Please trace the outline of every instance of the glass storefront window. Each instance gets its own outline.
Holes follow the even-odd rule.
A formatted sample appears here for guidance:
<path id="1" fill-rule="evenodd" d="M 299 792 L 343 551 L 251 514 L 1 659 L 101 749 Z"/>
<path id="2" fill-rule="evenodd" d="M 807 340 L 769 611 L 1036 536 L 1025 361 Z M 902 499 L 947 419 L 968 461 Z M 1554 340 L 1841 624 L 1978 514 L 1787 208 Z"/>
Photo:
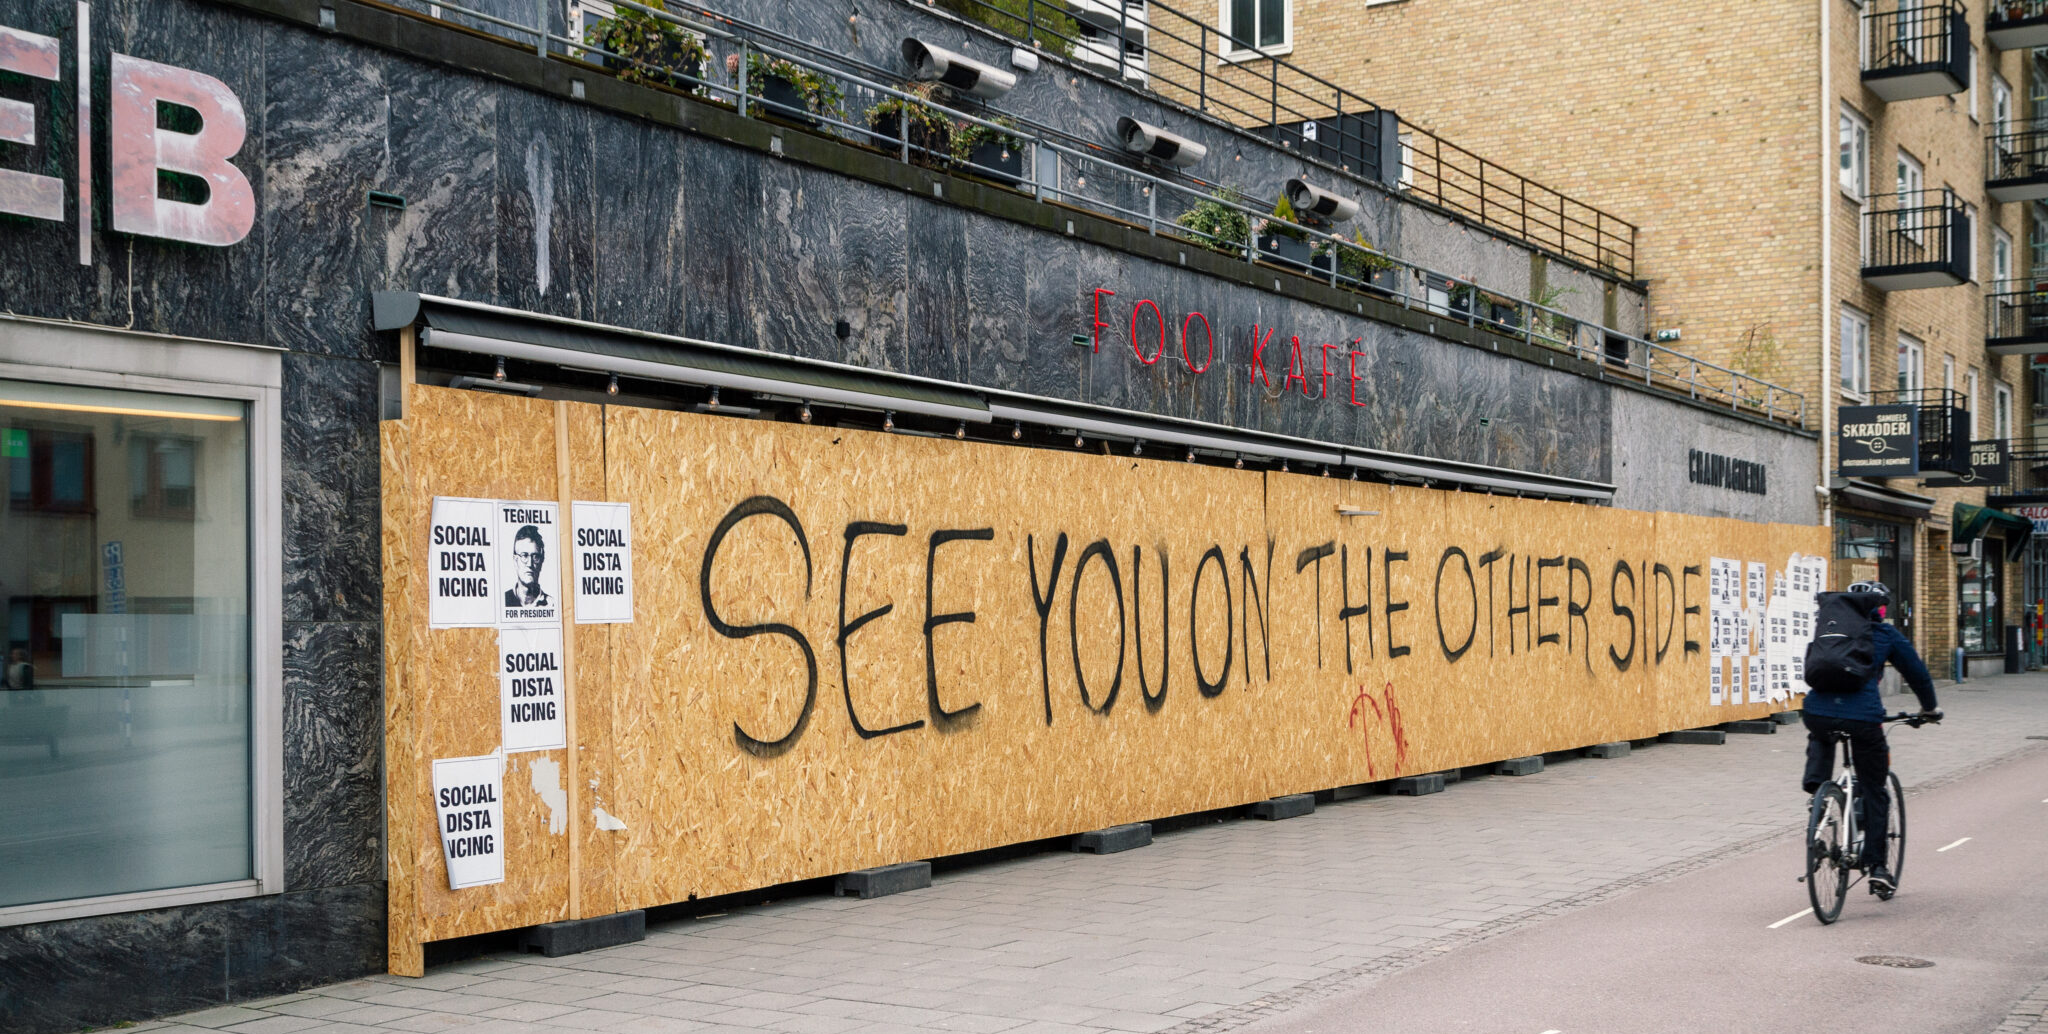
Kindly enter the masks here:
<path id="1" fill-rule="evenodd" d="M 1831 572 L 1832 588 L 1839 589 L 1858 581 L 1879 580 L 1892 590 L 1891 621 L 1910 637 L 1914 602 L 1912 532 L 1907 525 L 1850 515 L 1838 515 L 1835 524 L 1835 563 Z"/>
<path id="2" fill-rule="evenodd" d="M 247 402 L 0 380 L 0 452 L 9 493 L 0 522 L 0 600 L 6 607 L 4 689 L 0 695 L 0 907 L 230 882 L 254 876 L 250 595 L 250 434 Z"/>
<path id="3" fill-rule="evenodd" d="M 2004 549 L 2002 540 L 1986 538 L 1982 543 L 1983 559 L 1959 558 L 1957 562 L 1957 607 L 1959 643 L 1967 653 L 2000 651 L 2003 647 L 2000 640 L 2002 596 L 2001 574 Z"/>

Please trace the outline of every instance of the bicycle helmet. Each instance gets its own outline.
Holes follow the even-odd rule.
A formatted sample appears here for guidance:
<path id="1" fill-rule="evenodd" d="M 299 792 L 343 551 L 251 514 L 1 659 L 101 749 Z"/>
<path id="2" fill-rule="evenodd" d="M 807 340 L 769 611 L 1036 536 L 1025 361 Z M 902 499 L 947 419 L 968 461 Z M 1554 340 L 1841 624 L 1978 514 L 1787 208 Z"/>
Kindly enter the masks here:
<path id="1" fill-rule="evenodd" d="M 1872 580 L 1870 581 L 1859 581 L 1848 586 L 1845 591 L 1849 593 L 1870 593 L 1880 595 L 1889 598 L 1890 593 L 1888 587 L 1881 582 Z"/>

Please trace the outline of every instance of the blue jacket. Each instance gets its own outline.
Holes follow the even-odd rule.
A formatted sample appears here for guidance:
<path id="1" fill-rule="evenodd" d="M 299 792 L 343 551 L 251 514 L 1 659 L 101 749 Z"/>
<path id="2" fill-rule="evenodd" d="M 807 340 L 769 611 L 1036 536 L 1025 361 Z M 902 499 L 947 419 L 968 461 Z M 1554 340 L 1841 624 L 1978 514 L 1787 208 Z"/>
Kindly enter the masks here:
<path id="1" fill-rule="evenodd" d="M 1886 716 L 1879 689 L 1884 664 L 1888 661 L 1900 672 L 1926 711 L 1937 707 L 1935 692 L 1928 670 L 1908 639 L 1887 621 L 1874 619 L 1871 623 L 1872 641 L 1877 673 L 1862 689 L 1854 693 L 1810 692 L 1806 695 L 1803 710 L 1808 713 L 1842 719 L 1877 722 Z"/>

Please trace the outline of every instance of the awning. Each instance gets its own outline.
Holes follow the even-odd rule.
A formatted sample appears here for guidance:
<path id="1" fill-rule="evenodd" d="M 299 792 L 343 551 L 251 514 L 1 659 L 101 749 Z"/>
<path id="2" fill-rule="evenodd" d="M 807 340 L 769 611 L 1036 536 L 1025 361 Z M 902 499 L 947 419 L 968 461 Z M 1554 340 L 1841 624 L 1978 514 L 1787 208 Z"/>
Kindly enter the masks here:
<path id="1" fill-rule="evenodd" d="M 1859 511 L 1912 520 L 1924 520 L 1930 517 L 1935 500 L 1931 497 L 1918 495 L 1876 484 L 1852 480 L 1835 488 L 1833 493 L 1835 505 Z"/>
<path id="2" fill-rule="evenodd" d="M 2004 534 L 2007 561 L 2014 561 L 2023 556 L 2033 531 L 2032 520 L 1992 508 L 1963 503 L 1955 503 L 1953 513 L 1952 543 L 1961 545 L 1995 532 Z"/>

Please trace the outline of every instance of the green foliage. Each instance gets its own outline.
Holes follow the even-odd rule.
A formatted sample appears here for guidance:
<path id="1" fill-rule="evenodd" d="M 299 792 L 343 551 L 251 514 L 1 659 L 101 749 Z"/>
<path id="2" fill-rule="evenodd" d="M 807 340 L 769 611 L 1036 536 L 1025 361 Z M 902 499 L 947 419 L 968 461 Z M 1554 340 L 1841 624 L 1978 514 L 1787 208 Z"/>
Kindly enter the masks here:
<path id="1" fill-rule="evenodd" d="M 1251 232 L 1250 221 L 1245 213 L 1224 203 L 1233 199 L 1236 191 L 1228 187 L 1218 187 L 1211 193 L 1211 199 L 1199 202 L 1176 220 L 1177 224 L 1200 235 L 1192 239 L 1198 243 L 1229 254 L 1247 242 Z"/>
<path id="2" fill-rule="evenodd" d="M 1065 57 L 1072 56 L 1072 41 L 1079 36 L 1079 27 L 1059 0 L 937 0 L 937 6 L 983 24 L 998 32 L 1020 39 L 1029 38 L 1045 49 Z M 1030 22 L 1036 23 L 1035 31 L 1031 30 Z"/>
<path id="3" fill-rule="evenodd" d="M 1305 242 L 1310 239 L 1306 231 L 1295 225 L 1288 225 L 1299 221 L 1299 216 L 1284 190 L 1277 198 L 1273 211 L 1273 219 L 1261 223 L 1260 233 Z"/>
<path id="4" fill-rule="evenodd" d="M 815 71 L 781 59 L 770 59 L 759 53 L 748 55 L 747 81 L 749 93 L 757 97 L 762 95 L 770 78 L 781 79 L 793 86 L 805 99 L 808 109 L 815 113 L 836 115 L 842 110 L 844 99 L 843 90 L 838 84 Z"/>
<path id="5" fill-rule="evenodd" d="M 642 11 L 628 8 L 619 10 L 615 16 L 598 21 L 586 30 L 585 42 L 626 59 L 618 69 L 618 78 L 630 82 L 669 87 L 696 94 L 706 92 L 703 85 L 681 78 L 681 72 L 702 79 L 709 55 L 702 41 L 682 27 Z M 663 0 L 645 0 L 644 6 L 665 11 Z"/>
<path id="6" fill-rule="evenodd" d="M 1377 251 L 1363 235 L 1362 231 L 1354 230 L 1351 243 L 1332 243 L 1319 241 L 1314 252 L 1318 255 L 1326 254 L 1334 249 L 1337 256 L 1337 270 L 1344 277 L 1361 282 L 1369 281 L 1375 272 L 1398 268 L 1392 259 Z"/>
<path id="7" fill-rule="evenodd" d="M 913 160 L 923 164 L 942 163 L 954 148 L 950 136 L 954 128 L 953 123 L 928 103 L 900 98 L 890 97 L 868 108 L 865 117 L 871 129 L 889 139 L 876 141 L 885 146 L 894 146 L 898 131 L 904 133 L 913 147 L 920 150 L 913 153 Z M 931 92 L 928 85 L 921 84 L 907 89 L 918 97 L 928 100 Z M 885 124 L 902 119 L 902 124 L 885 128 Z"/>
<path id="8" fill-rule="evenodd" d="M 1022 152 L 1026 142 L 1020 137 L 992 127 L 975 123 L 959 128 L 953 136 L 952 146 L 955 157 L 963 161 L 968 160 L 974 148 L 984 143 L 997 143 L 1015 153 Z M 991 120 L 999 126 L 1014 127 L 1015 121 L 1006 117 L 999 117 Z"/>

